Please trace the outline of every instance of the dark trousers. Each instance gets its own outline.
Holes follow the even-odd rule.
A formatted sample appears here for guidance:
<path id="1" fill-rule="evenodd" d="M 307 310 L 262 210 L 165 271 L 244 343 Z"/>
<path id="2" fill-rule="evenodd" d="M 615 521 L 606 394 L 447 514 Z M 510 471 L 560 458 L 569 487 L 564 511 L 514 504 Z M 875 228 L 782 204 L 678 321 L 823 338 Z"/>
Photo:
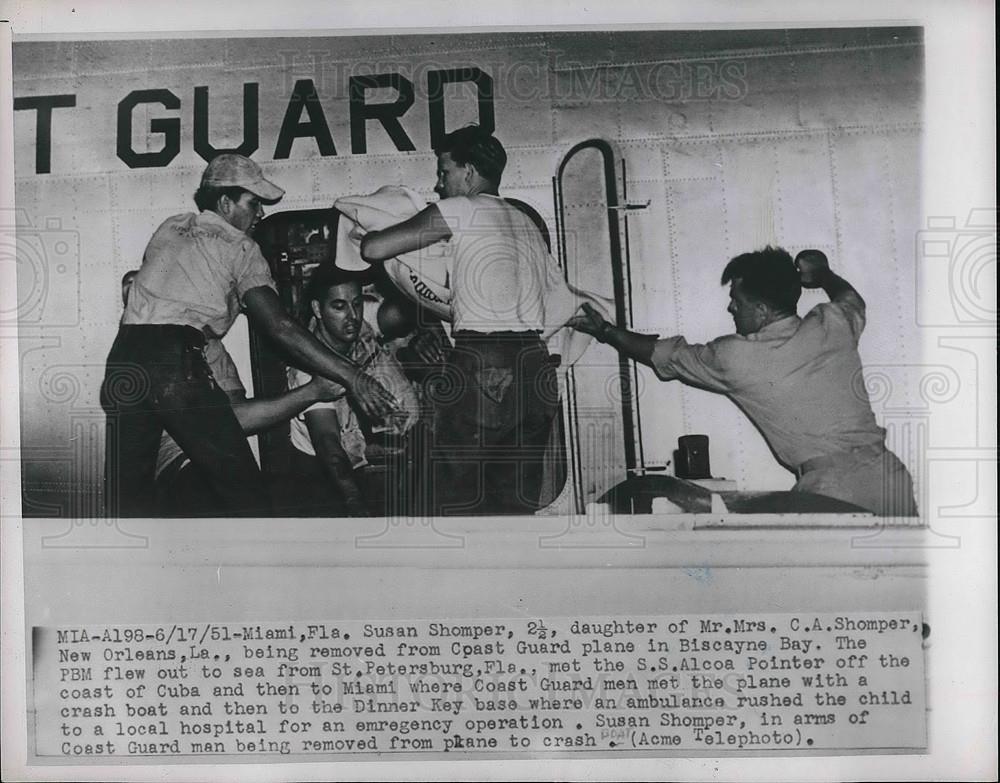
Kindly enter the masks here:
<path id="1" fill-rule="evenodd" d="M 204 356 L 204 335 L 192 327 L 173 325 L 122 325 L 109 355 L 100 399 L 107 416 L 105 471 L 105 505 L 109 516 L 157 516 L 153 475 L 162 431 L 170 434 L 206 480 L 216 508 L 206 510 L 206 515 L 245 516 L 269 516 L 271 504 L 250 447 L 225 393 L 216 384 Z"/>
<path id="2" fill-rule="evenodd" d="M 276 479 L 278 483 L 274 490 L 276 516 L 313 518 L 317 517 L 330 518 L 346 517 L 350 515 L 343 493 L 329 475 L 320 459 L 290 447 L 285 472 Z M 354 470 L 354 478 L 358 485 L 370 516 L 383 516 L 387 474 L 369 466 Z"/>
<path id="3" fill-rule="evenodd" d="M 558 408 L 558 390 L 555 368 L 545 345 L 535 332 L 457 333 L 454 347 L 437 383 L 430 390 L 434 406 L 434 432 L 431 450 L 432 477 L 431 500 L 436 515 L 531 514 L 539 508 L 545 452 L 551 427 Z"/>

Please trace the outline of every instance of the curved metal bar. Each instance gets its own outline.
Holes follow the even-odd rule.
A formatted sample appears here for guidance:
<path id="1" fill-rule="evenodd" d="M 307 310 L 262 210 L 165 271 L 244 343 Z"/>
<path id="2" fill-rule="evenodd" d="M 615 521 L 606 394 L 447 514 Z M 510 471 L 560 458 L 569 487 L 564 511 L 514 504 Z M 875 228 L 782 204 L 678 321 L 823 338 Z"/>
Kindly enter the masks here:
<path id="1" fill-rule="evenodd" d="M 602 139 L 590 139 L 574 145 L 563 158 L 557 170 L 555 185 L 557 193 L 557 206 L 560 253 L 564 274 L 568 278 L 568 266 L 566 254 L 565 218 L 563 192 L 563 175 L 568 164 L 578 152 L 589 149 L 596 149 L 602 155 L 609 238 L 616 325 L 623 327 L 629 327 L 626 286 L 627 278 L 624 264 L 618 212 L 621 206 L 616 181 L 615 156 L 610 143 Z M 635 426 L 635 417 L 632 390 L 631 368 L 628 359 L 619 355 L 619 379 L 622 401 L 624 449 L 627 474 L 633 474 L 637 469 Z M 575 425 L 572 434 L 576 442 L 580 440 Z M 573 408 L 575 412 L 576 402 L 574 393 Z"/>

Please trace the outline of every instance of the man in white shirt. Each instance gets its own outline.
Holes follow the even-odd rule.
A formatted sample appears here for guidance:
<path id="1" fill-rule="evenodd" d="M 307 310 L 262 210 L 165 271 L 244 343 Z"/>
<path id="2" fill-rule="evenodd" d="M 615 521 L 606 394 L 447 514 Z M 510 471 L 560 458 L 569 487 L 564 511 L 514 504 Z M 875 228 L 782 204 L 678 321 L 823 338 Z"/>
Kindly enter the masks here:
<path id="1" fill-rule="evenodd" d="M 730 397 L 757 426 L 778 460 L 799 478 L 792 491 L 810 492 L 844 500 L 883 516 L 916 516 L 911 476 L 898 458 L 884 446 L 885 430 L 877 424 L 865 387 L 857 345 L 865 324 L 865 302 L 855 289 L 830 269 L 825 255 L 817 250 L 802 251 L 794 261 L 784 249 L 771 247 L 734 257 L 724 269 L 722 283 L 730 283 L 730 311 L 737 331 L 702 345 L 689 343 L 681 336 L 660 339 L 658 335 L 641 335 L 613 326 L 588 306 L 572 324 L 630 357 L 652 367 L 662 380 L 676 380 Z M 823 289 L 830 299 L 800 318 L 795 311 L 802 287 Z"/>
<path id="2" fill-rule="evenodd" d="M 400 224 L 366 234 L 361 243 L 362 258 L 372 264 L 444 241 L 451 249 L 452 334 L 455 341 L 436 394 L 432 454 L 433 508 L 437 514 L 528 514 L 539 507 L 545 447 L 559 402 L 555 368 L 540 334 L 543 330 L 545 284 L 553 262 L 538 228 L 524 213 L 503 201 L 498 191 L 507 156 L 500 142 L 482 128 L 470 126 L 447 135 L 438 149 L 437 191 L 441 199 Z"/>

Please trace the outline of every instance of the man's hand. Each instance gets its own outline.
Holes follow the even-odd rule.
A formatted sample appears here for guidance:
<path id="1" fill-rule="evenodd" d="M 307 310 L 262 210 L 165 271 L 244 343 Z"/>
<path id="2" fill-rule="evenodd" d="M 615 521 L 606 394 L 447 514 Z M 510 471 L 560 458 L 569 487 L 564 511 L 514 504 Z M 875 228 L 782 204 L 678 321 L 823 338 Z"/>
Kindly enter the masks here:
<path id="1" fill-rule="evenodd" d="M 624 356 L 650 366 L 651 358 L 658 338 L 656 334 L 649 335 L 633 332 L 608 322 L 590 303 L 584 302 L 581 306 L 583 313 L 568 320 L 567 325 L 577 330 L 595 336 L 599 342 L 609 345 Z"/>
<path id="2" fill-rule="evenodd" d="M 826 256 L 820 250 L 810 249 L 799 252 L 795 259 L 795 264 L 799 272 L 802 286 L 807 289 L 822 288 L 832 302 L 839 304 L 850 309 L 853 314 L 852 329 L 857 340 L 865 326 L 865 301 L 852 285 L 831 270 Z"/>
<path id="3" fill-rule="evenodd" d="M 310 387 L 310 391 L 314 394 L 317 402 L 330 402 L 344 397 L 347 393 L 345 387 L 340 383 L 331 380 L 320 375 L 314 375 L 307 385 Z"/>
<path id="4" fill-rule="evenodd" d="M 428 330 L 418 329 L 407 345 L 411 352 L 421 361 L 428 364 L 440 364 L 446 359 L 440 342 L 435 334 Z"/>
<path id="5" fill-rule="evenodd" d="M 803 287 L 809 289 L 822 288 L 830 274 L 829 262 L 825 254 L 815 249 L 808 249 L 797 254 L 794 263 L 800 275 L 800 280 Z"/>
<path id="6" fill-rule="evenodd" d="M 585 302 L 581 306 L 583 314 L 572 317 L 567 323 L 568 326 L 584 333 L 596 336 L 601 333 L 606 322 L 602 315 L 589 303 Z"/>
<path id="7" fill-rule="evenodd" d="M 397 399 L 375 379 L 362 373 L 358 373 L 353 380 L 349 387 L 349 392 L 353 399 L 359 404 L 366 415 L 373 420 L 379 421 L 393 414 L 401 411 L 402 407 Z"/>

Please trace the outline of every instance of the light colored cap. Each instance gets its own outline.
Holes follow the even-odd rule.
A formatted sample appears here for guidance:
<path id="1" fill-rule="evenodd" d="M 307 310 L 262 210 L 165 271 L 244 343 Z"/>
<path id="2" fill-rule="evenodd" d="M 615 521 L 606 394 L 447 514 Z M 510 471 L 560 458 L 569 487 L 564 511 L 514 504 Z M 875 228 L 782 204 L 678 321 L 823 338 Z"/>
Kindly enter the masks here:
<path id="1" fill-rule="evenodd" d="M 240 187 L 267 201 L 277 201 L 284 195 L 285 191 L 265 178 L 259 165 L 249 158 L 239 154 L 225 153 L 217 156 L 209 163 L 204 172 L 201 181 L 201 186 L 224 187 Z"/>

